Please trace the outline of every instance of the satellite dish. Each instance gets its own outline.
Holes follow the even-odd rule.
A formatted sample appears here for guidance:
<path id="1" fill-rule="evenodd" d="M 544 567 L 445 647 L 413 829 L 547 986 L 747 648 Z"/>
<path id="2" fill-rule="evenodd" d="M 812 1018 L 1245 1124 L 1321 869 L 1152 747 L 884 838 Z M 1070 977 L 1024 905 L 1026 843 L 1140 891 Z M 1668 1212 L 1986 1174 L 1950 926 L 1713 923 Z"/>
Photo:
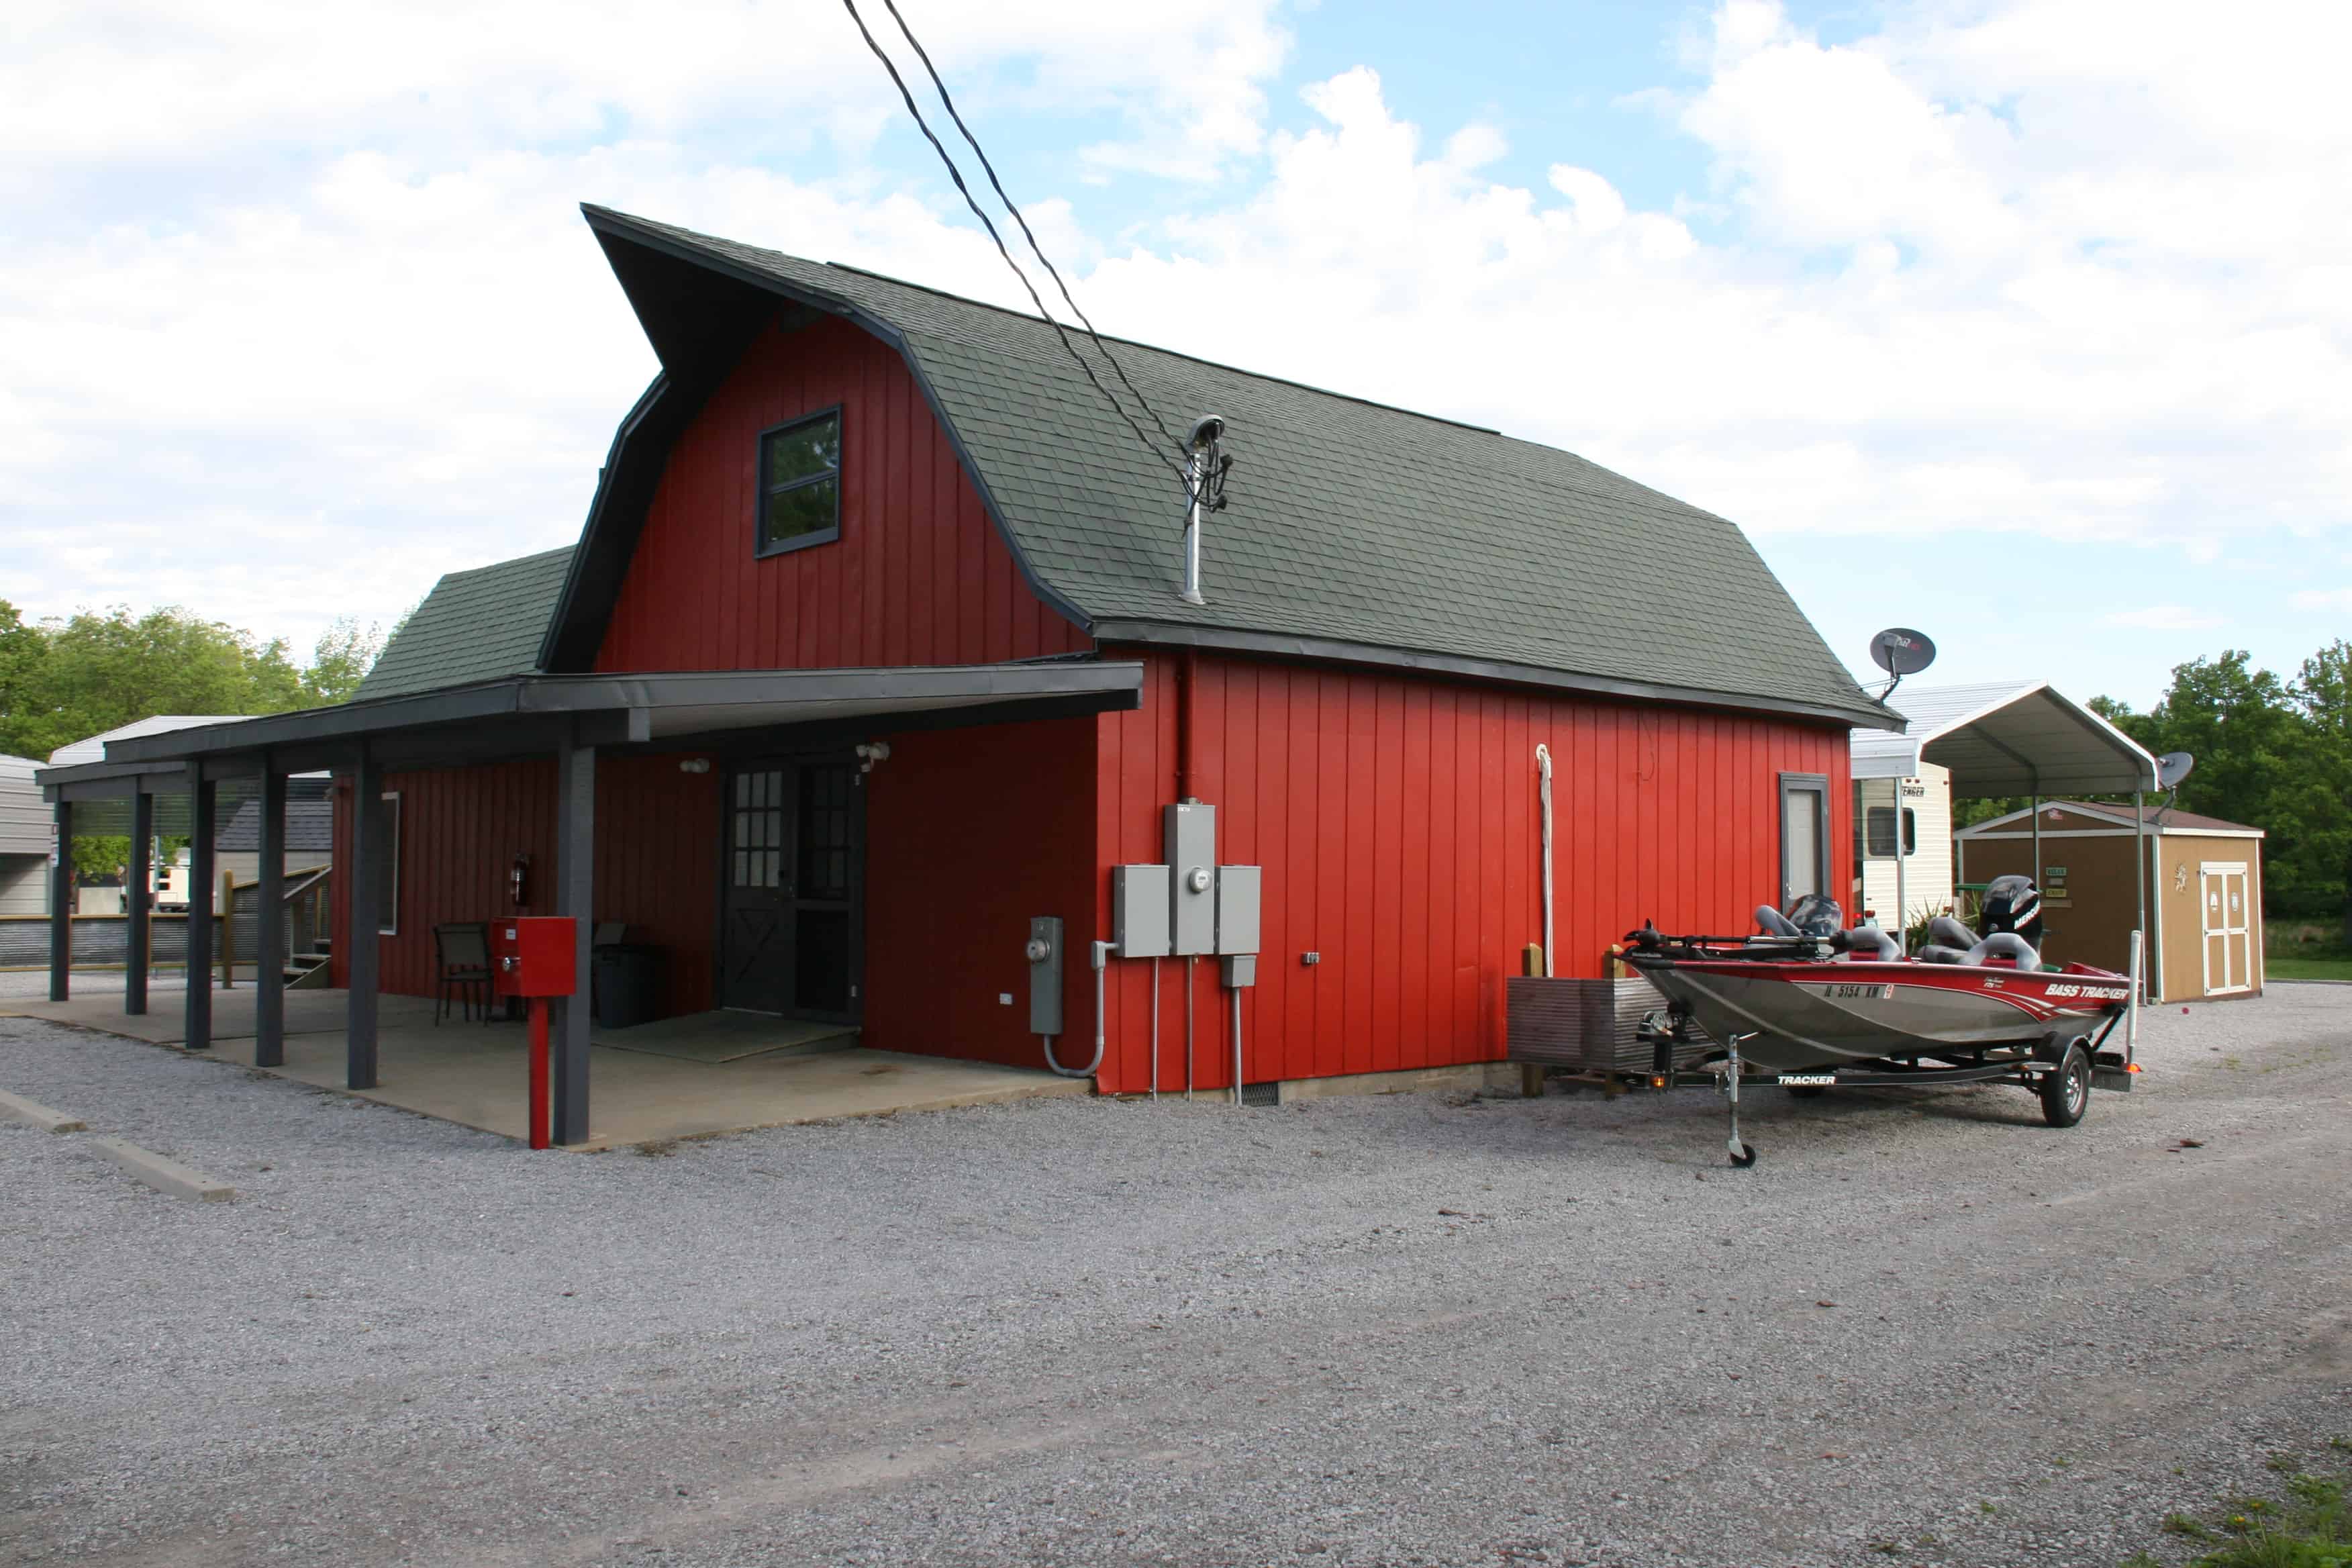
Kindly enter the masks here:
<path id="1" fill-rule="evenodd" d="M 1935 644 L 1924 634 L 1912 629 L 1896 627 L 1885 630 L 1873 637 L 1871 651 L 1873 659 L 1880 668 L 1897 679 L 1923 671 L 1932 664 L 1936 656 Z"/>
<path id="2" fill-rule="evenodd" d="M 2195 758 L 2185 751 L 2164 753 L 2157 759 L 2158 786 L 2168 791 L 2176 790 L 2179 784 L 2192 771 Z"/>

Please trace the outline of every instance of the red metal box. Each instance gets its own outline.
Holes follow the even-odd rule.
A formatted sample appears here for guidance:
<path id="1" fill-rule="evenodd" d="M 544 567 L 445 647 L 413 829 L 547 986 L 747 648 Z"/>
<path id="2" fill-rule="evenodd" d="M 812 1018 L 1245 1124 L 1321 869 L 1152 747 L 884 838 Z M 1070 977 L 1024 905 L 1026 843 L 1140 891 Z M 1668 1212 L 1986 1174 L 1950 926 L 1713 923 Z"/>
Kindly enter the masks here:
<path id="1" fill-rule="evenodd" d="M 579 990 L 576 956 L 577 923 L 572 917 L 513 917 L 493 921 L 489 931 L 494 990 L 499 996 L 574 996 Z"/>

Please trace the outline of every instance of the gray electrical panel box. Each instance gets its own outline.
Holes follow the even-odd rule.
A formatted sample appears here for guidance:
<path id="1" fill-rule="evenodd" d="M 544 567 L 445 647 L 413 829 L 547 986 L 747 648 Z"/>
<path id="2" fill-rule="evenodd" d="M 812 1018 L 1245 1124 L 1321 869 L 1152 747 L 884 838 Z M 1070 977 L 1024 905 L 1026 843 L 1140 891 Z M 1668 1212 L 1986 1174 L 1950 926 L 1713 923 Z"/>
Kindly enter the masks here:
<path id="1" fill-rule="evenodd" d="M 1225 954 L 1220 958 L 1222 984 L 1228 989 L 1241 989 L 1253 987 L 1256 984 L 1257 955 L 1252 953 Z"/>
<path id="2" fill-rule="evenodd" d="M 1215 952 L 1215 807 L 1195 802 L 1173 804 L 1163 808 L 1165 855 L 1171 876 L 1171 953 L 1177 955 L 1210 954 Z"/>
<path id="3" fill-rule="evenodd" d="M 1113 867 L 1113 939 L 1122 958 L 1152 958 L 1171 955 L 1170 925 L 1171 912 L 1170 867 L 1163 865 L 1129 865 Z"/>
<path id="4" fill-rule="evenodd" d="M 1032 917 L 1025 953 L 1029 966 L 1029 1028 L 1031 1033 L 1059 1036 L 1064 1032 L 1063 985 L 1064 974 L 1063 922 L 1059 917 Z"/>
<path id="5" fill-rule="evenodd" d="M 1255 954 L 1260 949 L 1262 868 L 1255 866 L 1226 866 L 1216 868 L 1216 952 L 1221 954 Z"/>

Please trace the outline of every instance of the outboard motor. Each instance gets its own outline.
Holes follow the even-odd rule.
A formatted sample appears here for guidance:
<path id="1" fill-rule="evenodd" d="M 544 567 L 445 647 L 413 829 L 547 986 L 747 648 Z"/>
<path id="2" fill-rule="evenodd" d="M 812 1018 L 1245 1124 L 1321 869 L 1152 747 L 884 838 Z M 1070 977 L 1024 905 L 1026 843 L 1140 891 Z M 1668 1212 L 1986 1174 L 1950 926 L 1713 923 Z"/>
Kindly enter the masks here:
<path id="1" fill-rule="evenodd" d="M 2038 953 L 2043 940 L 2040 891 L 2032 879 L 2019 873 L 1994 878 L 1986 888 L 1983 910 L 1983 926 L 1987 934 L 2008 932 L 2015 934 Z"/>

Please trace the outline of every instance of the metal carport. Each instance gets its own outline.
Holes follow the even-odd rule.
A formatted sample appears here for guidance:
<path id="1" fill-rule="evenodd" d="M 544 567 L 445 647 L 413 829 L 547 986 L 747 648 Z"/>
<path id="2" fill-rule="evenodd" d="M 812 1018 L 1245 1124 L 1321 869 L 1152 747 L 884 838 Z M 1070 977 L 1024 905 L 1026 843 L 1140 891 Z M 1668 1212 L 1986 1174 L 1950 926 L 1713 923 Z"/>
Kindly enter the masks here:
<path id="1" fill-rule="evenodd" d="M 2033 809 L 2035 866 L 2041 866 L 2040 803 L 2047 795 L 2131 795 L 2137 811 L 2147 791 L 2160 788 L 2155 758 L 2114 725 L 2043 681 L 1905 688 L 1890 703 L 1907 721 L 1901 733 L 1856 729 L 1851 737 L 1851 775 L 1854 780 L 1912 778 L 1925 763 L 1949 769 L 1955 797 L 2028 797 Z M 2137 929 L 2146 932 L 2147 893 L 2144 864 L 2138 879 Z M 1896 854 L 1899 910 L 1903 856 Z"/>

